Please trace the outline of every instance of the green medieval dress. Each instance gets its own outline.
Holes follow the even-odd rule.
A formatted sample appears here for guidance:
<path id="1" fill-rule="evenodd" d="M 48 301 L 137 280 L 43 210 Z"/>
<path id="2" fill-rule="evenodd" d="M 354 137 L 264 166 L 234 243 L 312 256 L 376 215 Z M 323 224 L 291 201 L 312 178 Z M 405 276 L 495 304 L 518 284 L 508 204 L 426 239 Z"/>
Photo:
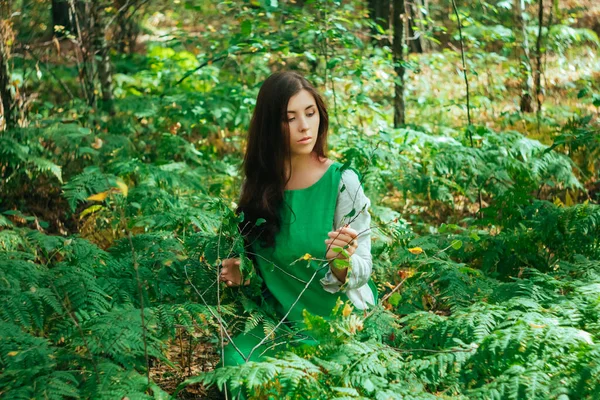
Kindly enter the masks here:
<path id="1" fill-rule="evenodd" d="M 323 261 L 307 260 L 302 258 L 307 254 L 319 259 L 325 259 L 326 245 L 323 241 L 328 238 L 328 233 L 334 229 L 334 215 L 339 194 L 342 165 L 335 161 L 317 182 L 305 189 L 289 190 L 284 191 L 284 203 L 280 211 L 281 219 L 281 227 L 275 238 L 275 247 L 265 248 L 258 244 L 253 245 L 251 250 L 255 255 L 255 265 L 272 297 L 277 314 L 281 317 L 287 313 L 299 296 L 300 298 L 289 313 L 287 319 L 292 324 L 302 324 L 304 308 L 312 314 L 328 318 L 336 304 L 338 298 L 345 302 L 350 299 L 343 290 L 332 293 L 325 291 L 320 281 L 324 278 L 329 269 Z M 238 348 L 246 357 L 253 347 L 258 344 L 265 335 L 260 325 L 251 331 L 232 338 Z M 224 359 L 225 365 L 237 365 L 245 362 L 244 358 L 232 345 L 226 345 Z M 266 355 L 272 356 L 284 347 L 269 348 L 270 341 L 253 352 L 250 361 L 256 361 Z M 371 278 L 367 284 L 372 291 L 375 305 L 377 300 L 377 292 Z M 312 277 L 311 282 L 301 297 L 300 294 Z M 304 343 L 313 342 L 305 339 Z"/>

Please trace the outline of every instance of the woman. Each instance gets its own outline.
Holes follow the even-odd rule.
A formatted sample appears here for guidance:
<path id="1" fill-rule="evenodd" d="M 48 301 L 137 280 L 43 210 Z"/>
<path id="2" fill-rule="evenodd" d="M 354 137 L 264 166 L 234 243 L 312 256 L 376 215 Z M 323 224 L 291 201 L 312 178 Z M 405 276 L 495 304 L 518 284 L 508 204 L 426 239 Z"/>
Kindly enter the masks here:
<path id="1" fill-rule="evenodd" d="M 304 310 L 328 318 L 339 297 L 344 301 L 350 300 L 355 309 L 364 309 L 376 303 L 377 292 L 370 278 L 371 272 L 369 199 L 364 195 L 357 173 L 350 169 L 342 170 L 340 163 L 326 159 L 328 115 L 322 98 L 305 78 L 295 72 L 280 72 L 272 75 L 264 82 L 259 92 L 250 127 L 243 167 L 245 176 L 237 211 L 243 212 L 245 217 L 240 227 L 247 242 L 247 250 L 273 299 L 277 313 L 291 323 L 302 323 Z M 233 338 L 237 349 L 230 345 L 225 348 L 225 365 L 242 364 L 246 359 L 257 360 L 260 354 L 273 354 L 276 349 L 268 347 L 262 330 L 258 327 L 249 333 Z M 228 286 L 239 286 L 243 279 L 240 273 L 238 258 L 223 260 L 220 278 Z M 263 340 L 263 345 L 252 351 Z"/>

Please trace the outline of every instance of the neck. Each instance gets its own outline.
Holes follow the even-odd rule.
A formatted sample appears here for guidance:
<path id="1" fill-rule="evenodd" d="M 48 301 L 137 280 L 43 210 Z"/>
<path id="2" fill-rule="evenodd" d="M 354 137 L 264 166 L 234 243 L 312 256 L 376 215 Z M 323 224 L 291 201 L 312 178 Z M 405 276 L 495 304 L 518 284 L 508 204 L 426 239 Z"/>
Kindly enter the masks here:
<path id="1" fill-rule="evenodd" d="M 316 153 L 312 152 L 310 154 L 302 155 L 293 155 L 291 158 L 291 172 L 289 169 L 290 166 L 286 161 L 285 166 L 286 177 L 290 177 L 294 171 L 305 170 L 309 165 L 313 164 L 317 157 Z"/>

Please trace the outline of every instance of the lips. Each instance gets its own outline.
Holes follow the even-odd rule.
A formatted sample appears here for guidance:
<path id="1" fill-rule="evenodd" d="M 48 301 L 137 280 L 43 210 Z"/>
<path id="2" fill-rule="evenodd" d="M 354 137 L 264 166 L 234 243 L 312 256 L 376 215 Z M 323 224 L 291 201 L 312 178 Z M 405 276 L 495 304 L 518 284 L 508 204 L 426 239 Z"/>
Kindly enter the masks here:
<path id="1" fill-rule="evenodd" d="M 304 143 L 308 142 L 313 138 L 309 137 L 306 137 L 302 138 L 302 139 L 297 142 L 299 143 Z"/>

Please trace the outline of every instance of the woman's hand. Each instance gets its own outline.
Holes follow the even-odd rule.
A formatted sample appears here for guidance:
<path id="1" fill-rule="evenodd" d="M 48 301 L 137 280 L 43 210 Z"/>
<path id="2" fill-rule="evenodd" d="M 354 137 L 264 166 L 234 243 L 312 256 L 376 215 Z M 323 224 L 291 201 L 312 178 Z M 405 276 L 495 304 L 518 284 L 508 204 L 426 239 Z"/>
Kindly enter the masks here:
<path id="1" fill-rule="evenodd" d="M 358 234 L 355 230 L 348 226 L 346 226 L 328 233 L 329 238 L 325 241 L 327 248 L 326 259 L 330 261 L 337 258 L 347 260 L 354 254 L 358 246 L 357 238 Z M 342 252 L 337 252 L 333 250 L 337 248 L 341 248 L 345 250 L 347 256 Z"/>
<path id="2" fill-rule="evenodd" d="M 241 284 L 242 276 L 240 270 L 240 266 L 241 260 L 238 258 L 229 258 L 222 261 L 219 279 L 225 283 L 229 287 L 240 286 Z M 247 287 L 250 283 L 249 278 L 244 284 Z"/>

